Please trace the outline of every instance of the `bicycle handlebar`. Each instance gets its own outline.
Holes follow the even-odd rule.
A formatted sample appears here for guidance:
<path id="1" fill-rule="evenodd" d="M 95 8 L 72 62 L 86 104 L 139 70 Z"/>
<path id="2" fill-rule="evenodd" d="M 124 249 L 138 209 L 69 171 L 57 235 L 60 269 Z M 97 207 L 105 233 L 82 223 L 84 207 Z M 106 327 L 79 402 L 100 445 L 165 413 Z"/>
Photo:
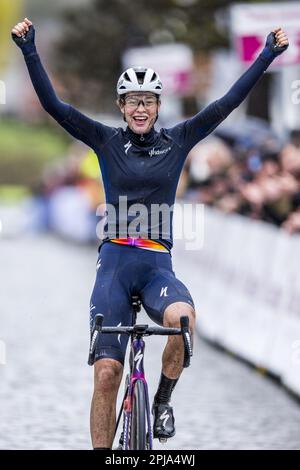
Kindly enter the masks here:
<path id="1" fill-rule="evenodd" d="M 191 337 L 189 329 L 189 316 L 183 316 L 180 318 L 181 328 L 150 327 L 146 324 L 137 324 L 133 326 L 113 327 L 102 327 L 104 316 L 101 314 L 96 314 L 95 318 L 94 327 L 91 337 L 91 342 L 88 361 L 88 365 L 93 365 L 96 346 L 100 334 L 123 334 L 140 336 L 161 335 L 165 336 L 182 335 L 184 346 L 184 360 L 183 367 L 188 367 L 190 364 L 190 359 L 193 354 Z"/>
<path id="2" fill-rule="evenodd" d="M 180 335 L 182 332 L 180 328 L 170 328 L 154 327 L 150 327 L 147 325 L 136 325 L 139 327 L 145 327 L 144 331 L 139 330 L 138 328 L 132 327 L 104 327 L 101 329 L 101 333 L 108 334 L 126 334 L 130 335 L 135 334 L 144 336 L 157 335 Z"/>

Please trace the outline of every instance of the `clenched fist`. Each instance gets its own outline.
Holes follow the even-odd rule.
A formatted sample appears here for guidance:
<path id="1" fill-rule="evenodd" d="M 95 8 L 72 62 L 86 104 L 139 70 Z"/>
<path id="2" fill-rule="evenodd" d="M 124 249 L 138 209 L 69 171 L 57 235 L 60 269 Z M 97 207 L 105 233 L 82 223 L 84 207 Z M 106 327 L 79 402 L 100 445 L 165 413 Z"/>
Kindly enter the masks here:
<path id="1" fill-rule="evenodd" d="M 283 52 L 288 48 L 289 44 L 288 38 L 286 34 L 283 30 L 282 28 L 276 28 L 268 35 L 266 43 L 266 47 L 276 56 L 280 55 Z"/>
<path id="2" fill-rule="evenodd" d="M 273 32 L 275 36 L 276 42 L 278 47 L 282 47 L 290 45 L 289 44 L 288 38 L 286 34 L 281 27 L 276 29 L 274 29 Z"/>
<path id="3" fill-rule="evenodd" d="M 14 26 L 12 30 L 12 34 L 14 34 L 19 37 L 21 37 L 25 35 L 29 30 L 29 28 L 33 23 L 27 18 L 25 18 L 23 22 L 21 22 Z"/>
<path id="4" fill-rule="evenodd" d="M 24 54 L 28 54 L 35 51 L 35 32 L 33 24 L 28 18 L 25 18 L 24 21 L 19 23 L 13 27 L 11 32 L 12 38 L 17 45 L 21 48 Z"/>

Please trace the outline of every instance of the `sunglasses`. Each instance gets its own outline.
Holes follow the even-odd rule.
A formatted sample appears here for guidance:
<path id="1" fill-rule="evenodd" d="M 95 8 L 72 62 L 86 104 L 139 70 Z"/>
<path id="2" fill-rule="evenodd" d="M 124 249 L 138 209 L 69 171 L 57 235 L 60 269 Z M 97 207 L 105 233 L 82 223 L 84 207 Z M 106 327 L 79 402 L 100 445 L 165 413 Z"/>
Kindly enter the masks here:
<path id="1" fill-rule="evenodd" d="M 128 96 L 124 98 L 124 102 L 129 108 L 134 109 L 138 108 L 141 102 L 146 109 L 152 107 L 157 104 L 158 100 L 155 96 L 145 96 L 141 97 L 135 96 Z"/>

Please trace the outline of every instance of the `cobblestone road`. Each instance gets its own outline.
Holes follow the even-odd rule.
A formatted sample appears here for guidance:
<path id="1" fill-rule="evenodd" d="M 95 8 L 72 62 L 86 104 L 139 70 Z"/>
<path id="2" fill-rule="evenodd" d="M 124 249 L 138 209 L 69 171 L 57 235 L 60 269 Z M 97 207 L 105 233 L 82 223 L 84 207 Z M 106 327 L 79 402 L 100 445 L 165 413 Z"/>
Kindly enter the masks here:
<path id="1" fill-rule="evenodd" d="M 96 251 L 94 247 L 81 247 L 48 237 L 18 240 L 0 239 L 0 341 L 5 343 L 7 356 L 6 365 L 0 365 L 0 449 L 90 449 L 89 410 L 92 389 L 92 369 L 86 365 L 89 338 L 88 323 L 88 304 L 95 273 Z M 186 370 L 174 393 L 173 405 L 176 413 L 177 435 L 164 446 L 157 444 L 156 448 L 173 449 L 300 449 L 300 406 L 280 387 L 232 358 L 213 349 L 198 338 L 196 342 L 192 367 Z M 159 374 L 161 353 L 165 339 L 150 337 L 147 341 L 146 368 L 152 397 L 155 390 Z M 180 265 L 176 265 L 176 271 L 180 273 Z"/>

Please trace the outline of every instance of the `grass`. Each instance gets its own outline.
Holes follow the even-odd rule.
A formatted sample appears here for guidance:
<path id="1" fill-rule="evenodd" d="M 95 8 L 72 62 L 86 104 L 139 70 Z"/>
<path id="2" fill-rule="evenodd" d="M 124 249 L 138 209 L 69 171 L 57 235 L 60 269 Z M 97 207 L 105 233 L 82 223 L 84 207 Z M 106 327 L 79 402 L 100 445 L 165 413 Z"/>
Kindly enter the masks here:
<path id="1" fill-rule="evenodd" d="M 31 124 L 10 120 L 5 120 L 0 122 L 0 185 L 15 185 L 36 186 L 40 181 L 44 167 L 50 162 L 63 158 L 71 141 L 61 133 L 54 130 L 47 126 L 39 124 Z"/>

